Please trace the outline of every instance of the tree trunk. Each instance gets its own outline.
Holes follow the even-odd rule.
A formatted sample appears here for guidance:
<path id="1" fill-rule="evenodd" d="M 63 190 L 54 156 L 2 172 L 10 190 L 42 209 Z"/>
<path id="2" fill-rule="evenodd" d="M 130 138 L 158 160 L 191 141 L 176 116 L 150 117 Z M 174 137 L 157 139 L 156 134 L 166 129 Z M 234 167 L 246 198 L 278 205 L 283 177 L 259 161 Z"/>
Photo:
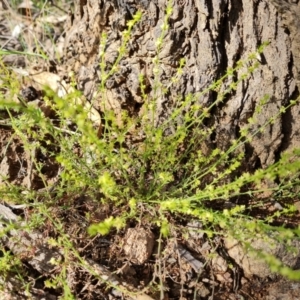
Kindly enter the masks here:
<path id="1" fill-rule="evenodd" d="M 222 143 L 237 136 L 240 128 L 244 126 L 260 101 L 266 94 L 270 95 L 270 99 L 259 116 L 257 126 L 261 126 L 273 115 L 279 112 L 280 107 L 299 96 L 300 70 L 300 60 L 299 56 L 300 38 L 296 35 L 300 24 L 299 13 L 300 5 L 296 3 L 288 3 L 282 0 L 173 0 L 173 12 L 169 21 L 170 26 L 160 53 L 161 66 L 160 81 L 167 86 L 171 77 L 176 74 L 179 59 L 184 57 L 187 61 L 182 78 L 157 100 L 157 118 L 164 118 L 175 100 L 190 93 L 199 93 L 224 74 L 228 67 L 234 67 L 239 60 L 245 59 L 264 42 L 270 42 L 259 59 L 262 64 L 254 73 L 239 84 L 237 90 L 231 93 L 222 104 L 215 108 L 209 121 L 209 126 L 216 125 L 214 140 L 218 146 L 222 147 Z M 147 80 L 149 93 L 153 96 L 153 62 L 156 47 L 155 43 L 161 32 L 161 26 L 164 18 L 167 0 L 117 0 L 113 1 L 95 0 L 75 0 L 75 12 L 70 19 L 69 27 L 66 32 L 65 51 L 64 61 L 68 71 L 75 71 L 78 86 L 90 100 L 94 97 L 100 82 L 99 73 L 99 48 L 102 32 L 107 33 L 106 61 L 111 65 L 115 61 L 121 41 L 121 33 L 126 27 L 127 22 L 138 9 L 143 11 L 142 21 L 134 28 L 128 47 L 129 51 L 120 64 L 120 68 L 106 83 L 107 93 L 106 100 L 117 113 L 122 109 L 127 109 L 131 113 L 138 113 L 142 106 L 143 100 L 140 94 L 138 76 L 142 73 Z M 252 140 L 249 151 L 253 164 L 264 167 L 274 162 L 281 152 L 300 146 L 300 124 L 297 118 L 300 112 L 299 105 L 295 105 L 272 124 L 268 125 L 263 133 Z M 216 97 L 216 93 L 212 92 L 198 97 L 202 105 L 212 104 Z M 241 69 L 237 74 L 237 79 L 242 73 Z"/>

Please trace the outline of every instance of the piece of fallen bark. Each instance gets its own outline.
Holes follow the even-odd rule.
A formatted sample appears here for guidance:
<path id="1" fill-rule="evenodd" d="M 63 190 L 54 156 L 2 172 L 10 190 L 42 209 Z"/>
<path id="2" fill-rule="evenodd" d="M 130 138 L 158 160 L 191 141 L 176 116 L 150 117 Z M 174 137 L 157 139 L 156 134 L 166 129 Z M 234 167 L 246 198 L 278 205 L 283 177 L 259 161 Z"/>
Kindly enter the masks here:
<path id="1" fill-rule="evenodd" d="M 1 288 L 0 293 L 0 300 L 23 300 L 27 299 L 36 300 L 43 300 L 41 299 L 50 300 L 56 300 L 59 298 L 49 292 L 42 289 L 38 289 L 30 286 L 28 291 L 24 290 L 24 283 L 18 276 L 18 274 L 5 274 L 5 276 L 1 276 L 0 279 Z"/>
<path id="2" fill-rule="evenodd" d="M 181 258 L 183 258 L 186 262 L 190 264 L 190 265 L 198 274 L 202 272 L 204 267 L 204 264 L 198 260 L 193 257 L 191 253 L 187 250 L 182 247 L 184 246 L 179 245 L 178 244 L 177 249 Z"/>
<path id="3" fill-rule="evenodd" d="M 132 293 L 132 295 L 129 299 L 136 300 L 154 300 L 154 299 L 147 295 L 143 293 L 141 293 L 131 286 L 125 282 L 121 281 L 121 279 L 116 275 L 111 272 L 104 267 L 96 263 L 90 259 L 85 259 L 85 263 L 88 271 L 92 269 L 103 281 L 107 282 L 112 285 L 115 286 L 119 287 L 119 289 L 126 292 L 127 291 Z"/>
<path id="4" fill-rule="evenodd" d="M 59 251 L 53 248 L 49 250 L 49 245 L 47 241 L 39 231 L 33 229 L 30 233 L 20 228 L 25 228 L 25 222 L 20 222 L 17 215 L 8 207 L 0 204 L 0 228 L 5 230 L 7 226 L 7 233 L 1 238 L 4 243 L 12 252 L 14 254 L 30 264 L 34 269 L 38 270 L 41 274 L 46 275 L 51 274 L 58 267 L 51 262 L 55 261 L 58 262 L 62 260 L 63 257 Z M 121 281 L 117 276 L 104 267 L 89 259 L 85 259 L 84 264 L 88 272 L 93 273 L 109 284 L 107 285 L 117 286 L 126 293 L 126 291 L 132 293 L 131 299 L 136 300 L 154 300 L 145 294 L 141 293 L 126 283 Z M 14 225 L 14 229 L 8 229 L 10 224 Z"/>
<path id="5" fill-rule="evenodd" d="M 49 245 L 41 233 L 35 230 L 29 232 L 20 228 L 25 228 L 25 222 L 18 222 L 18 216 L 14 214 L 10 208 L 0 204 L 0 228 L 4 229 L 11 224 L 14 225 L 10 230 L 9 228 L 7 233 L 1 238 L 5 245 L 11 250 L 13 254 L 28 262 L 31 266 L 42 274 L 51 274 L 56 267 L 51 261 L 58 261 L 62 260 L 62 255 L 55 249 L 49 249 Z"/>

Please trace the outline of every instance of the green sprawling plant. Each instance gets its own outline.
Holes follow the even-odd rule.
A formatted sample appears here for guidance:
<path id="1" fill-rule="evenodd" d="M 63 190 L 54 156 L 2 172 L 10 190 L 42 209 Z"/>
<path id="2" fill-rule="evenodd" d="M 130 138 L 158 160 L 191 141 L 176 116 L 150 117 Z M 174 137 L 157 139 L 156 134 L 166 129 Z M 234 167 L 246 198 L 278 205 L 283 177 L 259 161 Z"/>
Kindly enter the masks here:
<path id="1" fill-rule="evenodd" d="M 78 90 L 61 97 L 46 87 L 44 100 L 56 114 L 56 121 L 46 118 L 41 110 L 31 106 L 26 106 L 0 97 L 1 108 L 8 114 L 15 135 L 22 140 L 25 150 L 32 154 L 38 150 L 59 163 L 61 170 L 59 183 L 55 188 L 57 192 L 54 199 L 50 192 L 45 192 L 43 203 L 39 202 L 33 191 L 28 191 L 20 197 L 20 191 L 10 185 L 0 191 L 6 198 L 13 197 L 14 201 L 23 203 L 27 201 L 36 206 L 36 217 L 31 217 L 30 224 L 34 227 L 48 219 L 55 225 L 62 237 L 63 245 L 79 259 L 80 256 L 71 244 L 67 245 L 62 226 L 49 211 L 59 197 L 66 195 L 75 195 L 84 190 L 86 195 L 94 198 L 100 205 L 109 204 L 119 207 L 118 213 L 88 227 L 89 235 L 108 234 L 112 229 L 121 230 L 129 220 L 139 222 L 142 216 L 153 226 L 160 228 L 161 235 L 167 238 L 170 234 L 170 215 L 199 219 L 206 234 L 210 237 L 216 234 L 232 236 L 245 243 L 256 235 L 268 235 L 278 231 L 278 240 L 290 240 L 300 236 L 299 229 L 276 228 L 270 224 L 280 215 L 293 213 L 293 205 L 271 215 L 264 221 L 249 215 L 249 209 L 244 205 L 233 205 L 230 209 L 218 204 L 240 197 L 251 200 L 266 190 L 265 181 L 278 183 L 269 188 L 274 199 L 296 197 L 300 169 L 299 150 L 284 155 L 274 164 L 264 169 L 245 171 L 245 159 L 244 146 L 300 100 L 293 100 L 261 126 L 256 126 L 258 118 L 270 97 L 266 95 L 256 107 L 254 114 L 248 120 L 248 124 L 241 128 L 239 136 L 231 141 L 225 150 L 213 146 L 207 151 L 203 145 L 207 143 L 215 128 L 204 126 L 204 121 L 210 117 L 211 110 L 221 102 L 260 66 L 257 55 L 263 52 L 268 43 L 260 46 L 255 53 L 250 54 L 247 59 L 239 61 L 235 67 L 228 69 L 224 75 L 200 93 L 187 95 L 173 100 L 174 104 L 166 120 L 157 120 L 157 100 L 178 82 L 185 71 L 185 58 L 180 59 L 176 75 L 170 79 L 168 86 L 164 86 L 160 81 L 161 63 L 159 56 L 165 36 L 168 31 L 168 20 L 172 13 L 171 3 L 169 0 L 160 37 L 156 40 L 157 51 L 153 61 L 154 79 L 151 96 L 147 94 L 143 76 L 139 76 L 140 90 L 144 103 L 140 115 L 131 115 L 123 110 L 119 116 L 106 104 L 106 81 L 118 71 L 119 63 L 127 53 L 127 45 L 135 25 L 141 18 L 140 11 L 128 22 L 115 63 L 110 67 L 106 64 L 104 50 L 99 52 L 100 68 L 99 89 L 96 97 L 101 99 L 102 118 L 101 123 L 95 124 L 88 119 L 89 112 L 84 105 L 75 102 L 81 95 Z M 276 271 L 292 278 L 300 278 L 299 272 L 284 268 L 270 256 L 264 255 Z M 16 87 L 16 81 L 5 67 L 0 75 L 2 85 L 8 88 Z M 212 91 L 217 93 L 216 100 L 208 106 L 203 106 L 198 99 L 203 95 Z M 42 171 L 43 165 L 32 155 L 32 161 L 46 187 L 48 183 Z M 101 40 L 100 49 L 105 49 L 107 37 L 104 33 Z M 54 280 L 46 284 L 50 286 L 59 284 Z M 65 295 L 70 294 L 64 281 Z M 15 111 L 23 112 L 15 117 Z M 67 208 L 73 203 L 65 203 Z M 74 125 L 71 131 L 70 124 Z"/>

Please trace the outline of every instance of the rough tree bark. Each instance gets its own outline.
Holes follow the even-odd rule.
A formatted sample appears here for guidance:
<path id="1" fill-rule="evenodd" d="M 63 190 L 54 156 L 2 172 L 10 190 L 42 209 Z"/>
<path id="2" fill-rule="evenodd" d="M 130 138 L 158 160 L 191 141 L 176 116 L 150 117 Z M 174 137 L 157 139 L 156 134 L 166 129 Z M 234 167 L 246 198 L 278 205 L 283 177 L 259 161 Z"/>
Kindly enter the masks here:
<path id="1" fill-rule="evenodd" d="M 227 68 L 235 65 L 238 60 L 245 58 L 263 42 L 270 41 L 261 58 L 262 66 L 247 79 L 220 105 L 214 110 L 209 125 L 217 125 L 214 139 L 219 147 L 226 140 L 237 136 L 239 129 L 253 113 L 256 105 L 266 93 L 272 97 L 264 108 L 264 113 L 260 115 L 257 127 L 261 125 L 271 116 L 277 113 L 280 107 L 299 95 L 300 73 L 300 60 L 299 55 L 300 39 L 297 35 L 300 21 L 299 17 L 300 5 L 294 0 L 262 0 L 173 0 L 173 11 L 170 21 L 170 29 L 164 41 L 160 57 L 162 64 L 161 82 L 166 84 L 175 73 L 179 59 L 184 56 L 186 60 L 185 71 L 180 83 L 172 87 L 167 94 L 158 99 L 157 108 L 157 116 L 162 118 L 177 97 L 199 92 L 221 76 Z M 117 50 L 121 42 L 121 33 L 126 27 L 126 23 L 139 8 L 143 11 L 142 21 L 135 27 L 129 44 L 130 50 L 128 54 L 121 62 L 121 69 L 107 81 L 107 100 L 116 112 L 125 109 L 136 113 L 141 107 L 143 102 L 139 90 L 138 75 L 143 74 L 148 80 L 150 93 L 153 79 L 152 60 L 155 55 L 155 42 L 160 33 L 167 0 L 116 0 L 112 1 L 96 0 L 75 0 L 75 12 L 71 17 L 66 33 L 65 50 L 65 65 L 69 71 L 75 71 L 78 86 L 90 100 L 93 97 L 99 83 L 99 45 L 102 32 L 106 32 L 108 36 L 108 44 L 106 50 L 106 60 L 112 64 L 117 56 Z M 281 152 L 300 146 L 300 124 L 297 118 L 300 112 L 297 104 L 273 124 L 268 126 L 262 134 L 251 142 L 250 151 L 253 164 L 260 165 L 264 167 L 274 162 Z M 202 104 L 212 103 L 216 96 L 213 92 L 200 98 Z"/>

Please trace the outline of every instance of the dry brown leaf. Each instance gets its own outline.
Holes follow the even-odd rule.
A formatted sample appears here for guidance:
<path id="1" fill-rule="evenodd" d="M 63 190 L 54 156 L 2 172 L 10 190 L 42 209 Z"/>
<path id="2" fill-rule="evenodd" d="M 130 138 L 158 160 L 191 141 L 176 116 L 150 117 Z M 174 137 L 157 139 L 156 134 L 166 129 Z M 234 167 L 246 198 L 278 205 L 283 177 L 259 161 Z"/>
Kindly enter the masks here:
<path id="1" fill-rule="evenodd" d="M 28 15 L 32 15 L 33 13 L 34 7 L 33 2 L 28 0 L 25 0 L 19 4 L 18 9 L 18 13 L 26 16 Z"/>
<path id="2" fill-rule="evenodd" d="M 60 76 L 56 74 L 44 71 L 42 72 L 30 71 L 14 68 L 14 71 L 19 74 L 30 79 L 34 84 L 38 90 L 42 90 L 46 86 L 52 89 L 58 96 L 62 98 L 68 94 L 74 93 L 75 91 L 73 87 L 65 83 L 65 81 L 61 80 Z M 101 117 L 99 112 L 95 109 L 91 103 L 86 100 L 84 96 L 76 97 L 73 101 L 73 105 L 82 105 L 88 113 L 88 117 L 95 125 L 99 126 L 101 122 Z"/>
<path id="3" fill-rule="evenodd" d="M 51 15 L 49 16 L 45 16 L 38 18 L 38 20 L 36 21 L 43 23 L 57 24 L 67 21 L 68 17 L 68 15 L 57 16 Z"/>
<path id="4" fill-rule="evenodd" d="M 140 294 L 142 295 L 138 295 L 133 298 L 135 300 L 153 300 L 155 299 L 145 294 Z"/>
<path id="5" fill-rule="evenodd" d="M 38 86 L 38 89 L 43 89 L 45 85 L 46 86 L 50 87 L 53 91 L 57 93 L 61 93 L 62 94 L 58 96 L 64 96 L 66 93 L 66 86 L 64 86 L 61 79 L 59 75 L 53 73 L 47 72 L 35 72 L 37 73 L 30 72 L 29 74 L 29 78 L 35 82 Z"/>

